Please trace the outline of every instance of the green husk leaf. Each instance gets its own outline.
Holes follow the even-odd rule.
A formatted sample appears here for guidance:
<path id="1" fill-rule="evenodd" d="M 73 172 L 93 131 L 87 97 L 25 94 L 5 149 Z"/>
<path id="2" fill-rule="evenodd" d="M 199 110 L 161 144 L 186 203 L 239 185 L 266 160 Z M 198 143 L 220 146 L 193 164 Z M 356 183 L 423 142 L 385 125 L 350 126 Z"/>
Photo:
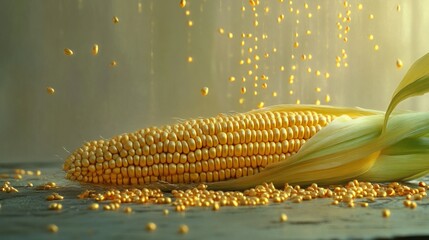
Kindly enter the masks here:
<path id="1" fill-rule="evenodd" d="M 395 90 L 390 103 L 386 111 L 383 128 L 383 132 L 385 130 L 389 117 L 396 106 L 401 102 L 410 97 L 415 96 L 423 95 L 429 91 L 429 53 L 428 53 L 422 57 L 415 62 L 409 69 L 404 77 Z"/>

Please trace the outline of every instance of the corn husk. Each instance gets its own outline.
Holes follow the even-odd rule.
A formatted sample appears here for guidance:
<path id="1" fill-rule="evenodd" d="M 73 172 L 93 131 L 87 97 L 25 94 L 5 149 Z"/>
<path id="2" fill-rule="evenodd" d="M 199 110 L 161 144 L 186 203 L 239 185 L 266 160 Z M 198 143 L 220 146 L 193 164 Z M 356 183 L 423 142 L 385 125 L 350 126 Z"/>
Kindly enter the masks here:
<path id="1" fill-rule="evenodd" d="M 321 185 L 337 184 L 356 179 L 362 181 L 380 182 L 393 181 L 405 181 L 426 175 L 429 171 L 429 112 L 404 112 L 392 114 L 396 106 L 402 101 L 412 96 L 421 95 L 429 91 L 429 53 L 412 65 L 412 66 L 396 89 L 385 114 L 381 112 L 363 109 L 320 106 L 280 105 L 256 111 L 304 111 L 308 110 L 327 114 L 345 114 L 335 120 L 305 143 L 298 152 L 286 160 L 270 165 L 258 174 L 227 181 L 212 183 L 208 186 L 217 189 L 240 190 L 253 187 L 264 182 L 271 182 L 278 187 L 282 187 L 285 183 L 307 185 L 315 182 Z"/>

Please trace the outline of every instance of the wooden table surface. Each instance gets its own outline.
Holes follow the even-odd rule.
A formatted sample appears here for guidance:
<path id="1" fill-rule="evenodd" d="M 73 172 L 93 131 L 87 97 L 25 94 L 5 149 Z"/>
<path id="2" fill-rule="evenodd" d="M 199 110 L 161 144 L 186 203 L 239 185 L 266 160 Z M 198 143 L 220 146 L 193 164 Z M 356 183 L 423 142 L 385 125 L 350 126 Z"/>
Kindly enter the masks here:
<path id="1" fill-rule="evenodd" d="M 344 205 L 333 206 L 330 199 L 318 199 L 297 204 L 290 201 L 278 204 L 272 203 L 267 206 L 245 207 L 223 207 L 218 211 L 213 211 L 209 208 L 189 208 L 184 212 L 176 212 L 172 205 L 122 204 L 121 210 L 111 211 L 98 210 L 90 211 L 87 206 L 95 200 L 89 199 L 78 199 L 77 196 L 89 187 L 66 180 L 60 164 L 47 163 L 35 164 L 4 164 L 0 165 L 0 185 L 8 181 L 20 191 L 16 193 L 0 192 L 0 239 L 167 239 L 334 239 L 344 239 L 359 238 L 368 239 L 381 238 L 420 237 L 429 236 L 429 201 L 427 197 L 419 201 L 416 210 L 403 207 L 403 197 L 377 199 L 366 208 L 359 207 L 349 208 Z M 64 200 L 60 201 L 63 207 L 60 211 L 48 210 L 49 203 L 45 198 L 54 191 L 64 196 Z M 15 179 L 13 173 L 16 168 L 31 170 L 41 169 L 42 176 L 23 175 L 23 179 Z M 59 188 L 52 190 L 41 190 L 36 187 L 50 181 L 56 182 Z M 189 225 L 189 234 L 183 235 L 178 233 L 178 229 L 181 224 Z M 153 232 L 145 231 L 147 222 L 157 223 L 157 230 Z M 59 228 L 58 233 L 52 233 L 47 230 L 48 224 L 56 224 Z M 388 218 L 383 218 L 381 213 L 384 208 L 390 209 L 392 215 Z M 289 221 L 279 222 L 280 213 L 286 213 Z M 130 215 L 123 211 L 124 206 L 131 206 L 133 211 Z M 163 209 L 169 209 L 169 215 L 163 215 Z M 32 182 L 35 187 L 27 187 L 27 182 Z M 429 180 L 428 176 L 422 180 Z"/>

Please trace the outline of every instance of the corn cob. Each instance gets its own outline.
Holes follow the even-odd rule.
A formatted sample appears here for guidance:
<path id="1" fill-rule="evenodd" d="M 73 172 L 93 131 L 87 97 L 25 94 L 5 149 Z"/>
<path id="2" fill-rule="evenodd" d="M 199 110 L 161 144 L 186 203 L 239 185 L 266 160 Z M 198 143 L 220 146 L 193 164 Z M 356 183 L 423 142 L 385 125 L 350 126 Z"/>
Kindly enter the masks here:
<path id="1" fill-rule="evenodd" d="M 224 115 L 206 119 L 194 119 L 159 128 L 155 127 L 143 129 L 133 133 L 117 136 L 107 141 L 103 140 L 88 142 L 72 154 L 65 162 L 64 169 L 67 173 L 67 178 L 83 182 L 128 185 L 146 184 L 160 181 L 170 183 L 192 183 L 221 181 L 256 174 L 272 163 L 283 161 L 297 152 L 305 142 L 333 120 L 338 115 L 347 112 L 357 116 L 370 113 L 364 111 L 347 109 L 334 109 L 320 107 L 304 106 L 298 106 L 275 106 L 270 109 L 252 111 L 244 114 Z"/>
<path id="2" fill-rule="evenodd" d="M 429 113 L 413 113 L 397 114 L 390 118 L 391 113 L 398 103 L 411 96 L 420 95 L 429 91 L 429 53 L 412 66 L 396 90 L 386 113 L 363 109 L 305 105 L 278 105 L 242 114 L 225 115 L 204 119 L 193 119 L 173 125 L 148 128 L 132 133 L 120 135 L 107 141 L 103 140 L 88 142 L 67 158 L 64 167 L 68 179 L 97 184 L 138 185 L 157 183 L 177 184 L 208 183 L 210 187 L 221 189 L 242 189 L 266 182 L 279 186 L 287 182 L 293 184 L 309 184 L 316 182 L 323 184 L 332 184 L 357 179 L 364 181 L 373 181 L 408 180 L 422 175 L 429 171 L 429 161 L 425 161 L 429 156 Z M 409 157 L 413 164 L 407 164 Z"/>

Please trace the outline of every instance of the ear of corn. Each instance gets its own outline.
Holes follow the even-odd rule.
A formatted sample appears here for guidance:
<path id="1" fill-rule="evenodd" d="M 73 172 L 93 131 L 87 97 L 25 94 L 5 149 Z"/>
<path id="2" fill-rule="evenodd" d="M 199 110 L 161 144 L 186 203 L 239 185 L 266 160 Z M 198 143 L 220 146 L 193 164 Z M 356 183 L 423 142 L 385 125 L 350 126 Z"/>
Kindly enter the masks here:
<path id="1" fill-rule="evenodd" d="M 101 140 L 87 143 L 72 154 L 65 162 L 64 169 L 67 173 L 67 178 L 83 182 L 128 185 L 138 185 L 156 183 L 165 183 L 170 187 L 176 187 L 181 184 L 205 182 L 212 188 L 223 189 L 243 189 L 253 187 L 264 182 L 271 182 L 280 187 L 286 183 L 295 184 L 335 184 L 355 179 L 362 181 L 378 181 L 407 180 L 426 174 L 429 169 L 428 161 L 429 153 L 429 113 L 403 113 L 390 116 L 395 107 L 402 101 L 409 97 L 423 94 L 429 90 L 429 55 L 425 55 L 412 66 L 395 92 L 386 113 L 364 109 L 306 105 L 279 105 L 235 115 L 220 115 L 214 118 L 189 120 L 173 125 L 156 128 L 147 128 L 137 132 L 118 136 L 107 141 Z"/>

